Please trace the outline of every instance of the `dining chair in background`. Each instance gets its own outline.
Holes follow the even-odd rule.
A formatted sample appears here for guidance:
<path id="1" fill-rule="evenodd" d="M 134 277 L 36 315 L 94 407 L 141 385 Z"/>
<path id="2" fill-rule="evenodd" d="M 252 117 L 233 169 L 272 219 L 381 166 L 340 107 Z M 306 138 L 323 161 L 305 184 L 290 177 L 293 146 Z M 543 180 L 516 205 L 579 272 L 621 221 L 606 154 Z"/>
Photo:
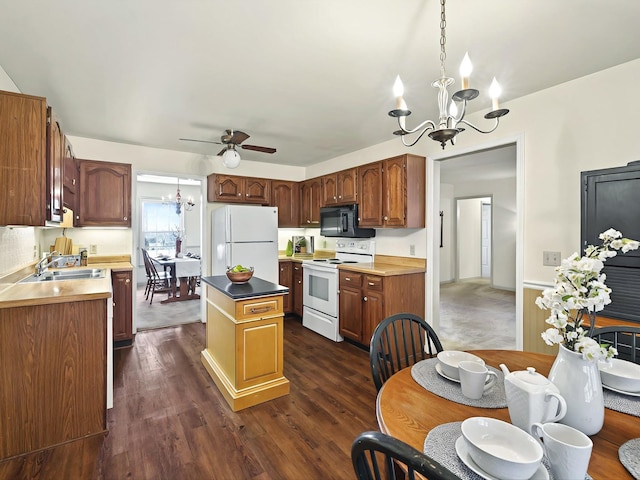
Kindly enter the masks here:
<path id="1" fill-rule="evenodd" d="M 615 325 L 596 328 L 591 332 L 590 336 L 596 340 L 600 344 L 610 345 L 618 350 L 618 358 L 636 363 L 640 363 L 640 327 L 636 327 L 625 325 Z"/>
<path id="2" fill-rule="evenodd" d="M 442 345 L 435 332 L 422 318 L 410 313 L 400 313 L 384 319 L 375 329 L 371 339 L 369 352 L 372 377 L 378 392 L 385 381 L 396 372 L 414 364 L 419 361 L 436 356 L 443 349 Z"/>
<path id="3" fill-rule="evenodd" d="M 147 275 L 147 285 L 145 289 L 145 299 L 149 299 L 149 294 L 151 295 L 150 304 L 152 304 L 154 293 L 171 292 L 171 275 L 167 272 L 158 272 L 146 249 L 141 249 L 143 254 L 143 259 Z"/>
<path id="4" fill-rule="evenodd" d="M 404 478 L 416 480 L 416 473 L 429 480 L 460 480 L 457 476 L 438 462 L 407 444 L 397 439 L 377 431 L 362 432 L 354 441 L 351 448 L 351 457 L 357 480 L 394 480 Z"/>

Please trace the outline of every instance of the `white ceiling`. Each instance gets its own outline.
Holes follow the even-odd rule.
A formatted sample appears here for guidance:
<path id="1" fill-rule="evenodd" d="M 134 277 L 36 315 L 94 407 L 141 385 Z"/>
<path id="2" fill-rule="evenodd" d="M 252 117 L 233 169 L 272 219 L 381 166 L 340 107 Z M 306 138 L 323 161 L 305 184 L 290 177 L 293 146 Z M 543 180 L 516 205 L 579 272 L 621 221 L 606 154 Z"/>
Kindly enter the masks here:
<path id="1" fill-rule="evenodd" d="M 225 128 L 241 129 L 252 136 L 244 143 L 278 148 L 274 155 L 241 150 L 242 158 L 286 165 L 309 165 L 391 139 L 396 126 L 386 113 L 395 106 L 391 88 L 398 72 L 406 86 L 405 98 L 414 115 L 407 120 L 409 125 L 437 116 L 435 91 L 429 84 L 439 76 L 439 2 L 432 0 L 232 0 L 111 0 L 107 1 L 41 0 L 0 0 L 0 65 L 23 93 L 46 97 L 69 135 L 212 155 L 216 155 L 221 146 L 178 141 L 180 137 L 217 141 Z M 640 57 L 640 0 L 449 0 L 447 7 L 447 73 L 458 81 L 458 65 L 467 49 L 475 66 L 470 85 L 481 90 L 481 97 L 472 102 L 472 109 L 488 110 L 490 103 L 485 93 L 494 75 L 503 86 L 502 104 L 508 106 L 509 100 Z"/>

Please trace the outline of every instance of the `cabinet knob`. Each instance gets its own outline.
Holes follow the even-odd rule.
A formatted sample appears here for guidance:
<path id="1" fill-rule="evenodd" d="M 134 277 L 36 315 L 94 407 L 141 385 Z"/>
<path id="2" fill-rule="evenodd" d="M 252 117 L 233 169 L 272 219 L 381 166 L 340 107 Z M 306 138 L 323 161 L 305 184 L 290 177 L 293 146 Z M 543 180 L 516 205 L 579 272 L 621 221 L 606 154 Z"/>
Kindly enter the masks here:
<path id="1" fill-rule="evenodd" d="M 249 193 L 246 193 L 245 196 L 248 197 L 250 196 Z"/>
<path id="2" fill-rule="evenodd" d="M 123 220 L 126 221 L 128 220 L 128 217 L 125 216 L 124 218 L 123 216 Z"/>
<path id="3" fill-rule="evenodd" d="M 334 194 L 333 199 L 336 200 L 336 196 Z"/>
<path id="4" fill-rule="evenodd" d="M 337 197 L 340 199 L 343 197 L 340 195 Z"/>
<path id="5" fill-rule="evenodd" d="M 308 218 L 306 222 L 308 223 L 312 223 L 311 222 Z"/>
<path id="6" fill-rule="evenodd" d="M 242 194 L 240 193 L 238 193 L 238 196 L 242 196 Z"/>
<path id="7" fill-rule="evenodd" d="M 385 221 L 388 220 L 388 216 L 384 216 L 383 218 Z"/>
<path id="8" fill-rule="evenodd" d="M 365 296 L 363 299 L 363 301 L 367 302 L 368 301 L 368 297 Z"/>
<path id="9" fill-rule="evenodd" d="M 345 277 L 345 281 L 351 281 L 351 278 L 349 277 Z"/>
<path id="10" fill-rule="evenodd" d="M 374 286 L 375 284 L 372 282 L 368 282 L 369 287 L 370 286 Z"/>
<path id="11" fill-rule="evenodd" d="M 75 185 L 76 183 L 76 179 L 74 179 L 76 178 L 72 179 L 72 185 Z"/>
<path id="12" fill-rule="evenodd" d="M 300 280 L 298 280 L 298 284 L 301 284 L 303 282 Z"/>
<path id="13" fill-rule="evenodd" d="M 113 307 L 116 307 L 116 303 L 114 301 L 113 303 Z"/>
<path id="14" fill-rule="evenodd" d="M 130 279 L 126 279 L 125 282 L 125 284 L 130 284 L 131 282 L 131 280 Z"/>

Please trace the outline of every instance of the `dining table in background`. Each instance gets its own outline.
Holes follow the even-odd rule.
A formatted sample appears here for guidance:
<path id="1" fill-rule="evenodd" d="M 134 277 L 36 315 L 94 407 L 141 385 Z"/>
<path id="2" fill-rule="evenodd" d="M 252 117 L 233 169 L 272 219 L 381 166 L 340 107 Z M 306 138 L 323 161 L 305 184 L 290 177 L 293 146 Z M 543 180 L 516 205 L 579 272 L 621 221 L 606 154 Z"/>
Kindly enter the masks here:
<path id="1" fill-rule="evenodd" d="M 163 267 L 164 271 L 170 270 L 171 278 L 171 294 L 167 299 L 160 301 L 161 304 L 198 299 L 200 299 L 200 295 L 195 292 L 197 281 L 201 274 L 201 267 L 199 259 L 189 257 L 175 258 L 157 258 L 151 257 L 152 261 Z M 178 287 L 178 279 L 180 280 Z"/>
<path id="2" fill-rule="evenodd" d="M 379 392 L 376 403 L 377 420 L 381 431 L 401 440 L 422 452 L 427 434 L 434 428 L 442 424 L 461 421 L 474 416 L 491 417 L 510 422 L 508 408 L 483 408 L 465 405 L 451 401 L 432 393 L 417 383 L 412 376 L 410 366 L 395 374 L 386 381 Z M 619 460 L 618 448 L 630 439 L 640 438 L 640 418 L 606 408 L 604 425 L 600 432 L 589 437 L 593 440 L 593 449 L 588 470 L 589 475 L 594 479 L 629 479 L 633 478 Z M 511 371 L 524 370 L 528 367 L 534 367 L 537 372 L 547 376 L 556 356 L 537 353 L 507 350 L 477 350 L 471 352 L 483 359 L 487 365 L 497 368 L 503 362 Z"/>

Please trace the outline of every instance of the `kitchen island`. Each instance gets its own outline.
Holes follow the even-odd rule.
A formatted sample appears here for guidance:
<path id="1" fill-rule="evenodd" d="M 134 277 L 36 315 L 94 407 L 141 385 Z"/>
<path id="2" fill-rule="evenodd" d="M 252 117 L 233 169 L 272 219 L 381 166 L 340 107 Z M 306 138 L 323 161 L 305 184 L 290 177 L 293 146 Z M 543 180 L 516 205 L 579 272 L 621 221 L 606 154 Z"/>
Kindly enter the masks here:
<path id="1" fill-rule="evenodd" d="M 283 376 L 283 296 L 289 292 L 288 288 L 254 277 L 244 284 L 232 284 L 225 275 L 201 278 L 206 287 L 207 324 L 206 329 L 206 347 L 201 353 L 201 362 L 234 412 L 288 394 L 290 390 L 289 381 Z"/>

